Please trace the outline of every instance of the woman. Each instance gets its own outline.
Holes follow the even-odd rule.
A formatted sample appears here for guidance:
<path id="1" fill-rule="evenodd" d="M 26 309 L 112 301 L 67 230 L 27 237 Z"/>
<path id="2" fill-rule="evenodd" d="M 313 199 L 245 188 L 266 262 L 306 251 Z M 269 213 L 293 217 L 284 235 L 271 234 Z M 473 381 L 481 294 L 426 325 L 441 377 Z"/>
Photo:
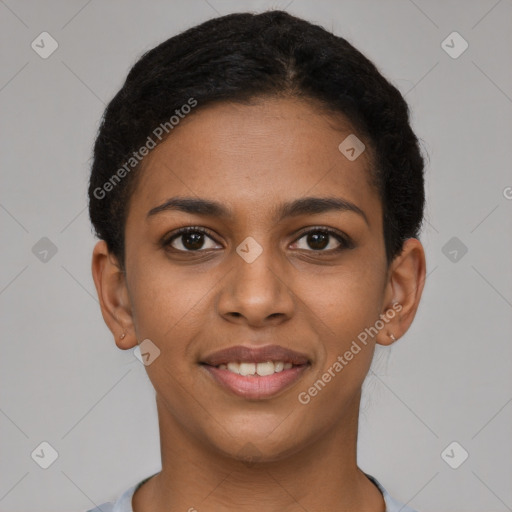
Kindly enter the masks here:
<path id="1" fill-rule="evenodd" d="M 144 55 L 129 72 L 126 82 L 107 108 L 96 140 L 89 192 L 91 221 L 100 240 L 94 248 L 92 271 L 104 319 L 121 349 L 138 349 L 156 393 L 161 441 L 162 471 L 129 488 L 115 503 L 103 504 L 101 510 L 145 512 L 204 511 L 412 511 L 394 499 L 375 478 L 357 468 L 356 451 L 361 387 L 370 367 L 375 345 L 390 345 L 404 335 L 414 319 L 425 281 L 425 254 L 418 237 L 423 217 L 424 199 L 423 162 L 404 99 L 371 62 L 345 40 L 280 10 L 257 15 L 238 13 L 211 20 L 169 39 Z"/>

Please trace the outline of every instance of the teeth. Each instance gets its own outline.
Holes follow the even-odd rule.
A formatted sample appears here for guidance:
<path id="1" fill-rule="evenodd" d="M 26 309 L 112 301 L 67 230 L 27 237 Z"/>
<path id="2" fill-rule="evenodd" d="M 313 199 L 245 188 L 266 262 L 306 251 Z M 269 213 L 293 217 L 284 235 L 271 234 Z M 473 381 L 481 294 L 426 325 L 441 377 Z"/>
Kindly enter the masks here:
<path id="1" fill-rule="evenodd" d="M 255 373 L 256 368 L 256 364 L 254 363 L 240 363 L 238 373 L 243 376 L 252 375 Z"/>
<path id="2" fill-rule="evenodd" d="M 283 371 L 284 370 L 292 368 L 292 363 L 280 361 L 267 361 L 259 363 L 241 362 L 242 363 L 234 362 L 230 362 L 226 364 L 221 364 L 217 367 L 220 369 L 226 369 L 234 373 L 244 376 L 257 375 L 262 376 L 266 376 Z"/>
<path id="3" fill-rule="evenodd" d="M 277 372 L 281 372 L 284 368 L 284 363 L 280 361 L 276 362 L 274 362 L 274 371 Z"/>
<path id="4" fill-rule="evenodd" d="M 274 363 L 270 361 L 266 362 L 256 364 L 256 373 L 260 376 L 266 376 L 274 374 L 275 368 Z"/>
<path id="5" fill-rule="evenodd" d="M 239 374 L 239 364 L 235 362 L 231 362 L 227 364 L 227 369 L 232 372 L 235 373 Z"/>

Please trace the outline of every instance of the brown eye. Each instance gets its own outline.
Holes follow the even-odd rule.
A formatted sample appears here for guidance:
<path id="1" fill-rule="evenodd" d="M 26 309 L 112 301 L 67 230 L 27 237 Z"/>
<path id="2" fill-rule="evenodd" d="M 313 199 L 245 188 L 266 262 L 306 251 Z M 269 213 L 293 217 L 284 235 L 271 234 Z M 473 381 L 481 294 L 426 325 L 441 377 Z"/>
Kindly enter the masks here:
<path id="1" fill-rule="evenodd" d="M 327 252 L 341 250 L 345 248 L 349 248 L 351 245 L 349 239 L 331 230 L 323 229 L 314 229 L 302 234 L 303 235 L 294 243 L 298 245 L 300 240 L 305 239 L 305 247 L 296 247 L 300 249 L 312 250 L 318 252 Z"/>
<path id="2" fill-rule="evenodd" d="M 204 234 L 200 233 L 196 233 L 192 232 L 193 233 L 188 233 L 181 235 L 182 245 L 185 249 L 190 250 L 197 250 L 201 249 L 204 244 Z"/>
<path id="3" fill-rule="evenodd" d="M 330 235 L 324 232 L 313 232 L 306 235 L 307 242 L 310 247 L 316 250 L 320 250 L 324 249 L 328 246 L 329 240 Z"/>
<path id="4" fill-rule="evenodd" d="M 217 247 L 215 241 L 208 235 L 204 229 L 193 227 L 185 227 L 177 231 L 163 242 L 163 246 L 172 248 L 173 250 L 185 252 L 196 252 L 202 250 L 213 249 Z M 209 247 L 208 242 L 210 242 Z"/>

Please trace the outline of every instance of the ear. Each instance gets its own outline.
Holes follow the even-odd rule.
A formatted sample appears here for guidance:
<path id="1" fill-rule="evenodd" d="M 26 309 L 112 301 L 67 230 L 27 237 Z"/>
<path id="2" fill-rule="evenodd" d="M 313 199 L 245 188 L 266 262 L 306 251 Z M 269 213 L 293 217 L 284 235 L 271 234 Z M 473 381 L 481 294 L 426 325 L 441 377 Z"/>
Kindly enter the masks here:
<path id="1" fill-rule="evenodd" d="M 376 337 L 376 343 L 383 345 L 389 345 L 393 343 L 406 333 L 414 318 L 419 305 L 425 281 L 426 266 L 424 249 L 420 241 L 415 238 L 409 238 L 404 242 L 402 251 L 392 262 L 388 271 L 388 278 L 385 290 L 384 308 L 380 317 L 387 323 L 385 327 L 379 331 Z"/>
<path id="2" fill-rule="evenodd" d="M 103 318 L 113 335 L 117 346 L 121 349 L 128 349 L 134 347 L 137 343 L 133 321 L 132 309 L 126 284 L 126 277 L 115 256 L 109 252 L 106 242 L 101 240 L 96 245 L 93 251 L 92 262 L 92 273 L 101 308 Z"/>

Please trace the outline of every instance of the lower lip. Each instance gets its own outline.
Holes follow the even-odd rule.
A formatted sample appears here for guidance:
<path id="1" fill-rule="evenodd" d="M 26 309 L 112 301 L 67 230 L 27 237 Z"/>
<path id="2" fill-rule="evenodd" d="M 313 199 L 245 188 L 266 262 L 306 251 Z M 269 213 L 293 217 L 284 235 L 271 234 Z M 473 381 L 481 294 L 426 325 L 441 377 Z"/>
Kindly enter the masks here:
<path id="1" fill-rule="evenodd" d="M 272 397 L 290 386 L 298 380 L 309 366 L 308 364 L 297 366 L 266 376 L 243 376 L 232 372 L 226 369 L 222 369 L 204 364 L 202 365 L 213 377 L 213 378 L 225 388 L 237 395 L 247 399 L 264 399 Z"/>

